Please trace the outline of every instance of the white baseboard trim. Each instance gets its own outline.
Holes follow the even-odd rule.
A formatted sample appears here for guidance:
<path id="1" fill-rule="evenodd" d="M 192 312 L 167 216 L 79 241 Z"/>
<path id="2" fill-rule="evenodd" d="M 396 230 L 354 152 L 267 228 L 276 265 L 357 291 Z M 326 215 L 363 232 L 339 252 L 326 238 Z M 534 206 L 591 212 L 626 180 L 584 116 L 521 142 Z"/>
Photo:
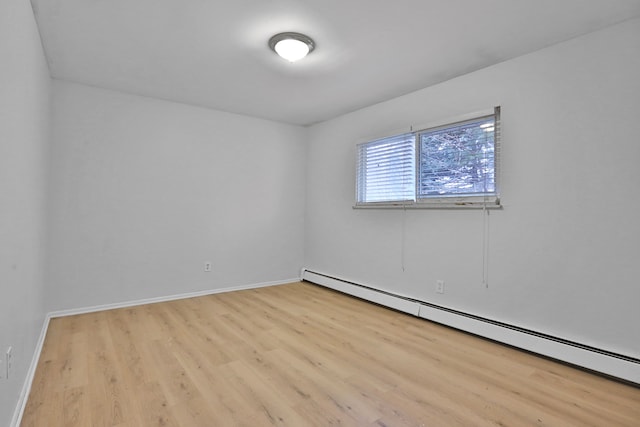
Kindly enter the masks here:
<path id="1" fill-rule="evenodd" d="M 640 360 L 601 349 L 598 349 L 545 334 L 464 313 L 369 287 L 324 274 L 303 269 L 303 280 L 307 281 L 351 295 L 419 317 L 544 356 L 640 385 Z"/>
<path id="2" fill-rule="evenodd" d="M 20 425 L 26 404 L 31 388 L 35 373 L 39 360 L 49 325 L 50 317 L 46 316 L 43 322 L 43 325 L 34 352 L 20 396 L 11 421 L 10 426 L 17 427 Z"/>
<path id="3" fill-rule="evenodd" d="M 298 282 L 302 278 L 293 278 L 291 279 L 236 286 L 210 290 L 206 290 L 165 296 L 142 299 L 116 303 L 92 306 L 80 308 L 55 311 L 48 314 L 50 318 L 64 317 L 72 315 L 83 314 L 107 310 L 131 307 L 141 305 L 178 300 L 221 293 L 280 285 L 289 283 Z"/>
<path id="4" fill-rule="evenodd" d="M 68 316 L 129 307 L 147 304 L 171 301 L 228 292 L 253 289 L 272 286 L 282 285 L 290 283 L 299 282 L 301 277 L 289 279 L 229 287 L 217 289 L 192 292 L 123 302 L 50 312 L 46 315 L 43 325 L 22 390 L 20 397 L 10 424 L 11 427 L 19 427 L 22 419 L 37 367 L 50 321 L 51 319 Z"/>

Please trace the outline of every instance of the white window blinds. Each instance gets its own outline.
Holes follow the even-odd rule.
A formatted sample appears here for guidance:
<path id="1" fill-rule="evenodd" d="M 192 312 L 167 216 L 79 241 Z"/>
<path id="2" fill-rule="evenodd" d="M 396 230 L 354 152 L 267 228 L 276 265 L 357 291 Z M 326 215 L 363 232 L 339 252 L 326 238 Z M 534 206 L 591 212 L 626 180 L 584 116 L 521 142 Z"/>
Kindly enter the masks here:
<path id="1" fill-rule="evenodd" d="M 363 203 L 415 201 L 415 134 L 408 133 L 357 145 L 357 191 L 356 199 L 357 203 Z"/>

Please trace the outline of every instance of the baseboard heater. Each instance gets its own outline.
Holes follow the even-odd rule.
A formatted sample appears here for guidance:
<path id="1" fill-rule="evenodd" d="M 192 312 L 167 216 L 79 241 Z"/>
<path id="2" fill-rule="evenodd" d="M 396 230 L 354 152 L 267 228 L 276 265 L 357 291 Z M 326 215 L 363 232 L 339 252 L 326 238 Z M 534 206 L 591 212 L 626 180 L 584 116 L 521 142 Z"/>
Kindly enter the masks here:
<path id="1" fill-rule="evenodd" d="M 581 344 L 549 335 L 470 314 L 377 289 L 321 273 L 303 269 L 302 274 L 303 280 L 348 294 L 368 301 L 486 338 L 606 375 L 611 376 L 640 386 L 640 359 Z"/>

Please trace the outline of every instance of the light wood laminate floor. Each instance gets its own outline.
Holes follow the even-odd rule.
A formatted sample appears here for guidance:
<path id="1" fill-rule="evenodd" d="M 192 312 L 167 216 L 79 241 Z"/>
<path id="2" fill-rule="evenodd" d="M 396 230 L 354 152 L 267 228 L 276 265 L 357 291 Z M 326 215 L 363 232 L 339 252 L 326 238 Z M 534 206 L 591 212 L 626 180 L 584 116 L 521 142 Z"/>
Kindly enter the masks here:
<path id="1" fill-rule="evenodd" d="M 48 331 L 21 426 L 90 426 L 295 426 L 524 426 L 640 426 L 640 389 L 617 382 L 306 283 L 291 284 L 52 319 Z"/>

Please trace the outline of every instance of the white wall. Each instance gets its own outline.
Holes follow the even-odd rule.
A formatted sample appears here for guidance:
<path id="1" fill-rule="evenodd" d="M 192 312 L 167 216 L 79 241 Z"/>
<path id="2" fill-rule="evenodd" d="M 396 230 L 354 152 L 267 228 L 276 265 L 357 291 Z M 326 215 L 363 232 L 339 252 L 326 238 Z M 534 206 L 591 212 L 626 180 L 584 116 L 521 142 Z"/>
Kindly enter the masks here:
<path id="1" fill-rule="evenodd" d="M 50 285 L 47 295 L 47 310 L 59 310 L 297 278 L 303 261 L 304 190 L 305 186 L 303 128 L 154 99 L 113 92 L 54 80 L 53 88 L 52 195 L 50 222 Z M 203 272 L 204 261 L 213 262 L 213 273 Z"/>
<path id="2" fill-rule="evenodd" d="M 640 20 L 635 20 L 579 38 L 311 127 L 308 157 L 305 265 L 308 269 L 584 343 L 640 358 L 640 232 L 638 187 L 640 172 Z M 502 195 L 504 210 L 490 213 L 489 287 L 482 286 L 482 237 L 483 215 L 482 211 L 400 210 L 354 210 L 355 144 L 359 139 L 397 129 L 502 105 L 503 132 Z M 434 293 L 436 279 L 446 280 L 446 294 Z M 407 231 L 403 239 L 403 220 Z"/>
<path id="3" fill-rule="evenodd" d="M 0 426 L 8 425 L 19 397 L 44 318 L 43 295 L 44 248 L 45 244 L 46 169 L 49 122 L 49 75 L 29 1 L 19 0 L 0 1 L 0 355 L 3 359 L 8 345 L 13 346 L 14 352 L 12 373 L 7 381 L 4 372 L 4 362 L 0 364 Z"/>

